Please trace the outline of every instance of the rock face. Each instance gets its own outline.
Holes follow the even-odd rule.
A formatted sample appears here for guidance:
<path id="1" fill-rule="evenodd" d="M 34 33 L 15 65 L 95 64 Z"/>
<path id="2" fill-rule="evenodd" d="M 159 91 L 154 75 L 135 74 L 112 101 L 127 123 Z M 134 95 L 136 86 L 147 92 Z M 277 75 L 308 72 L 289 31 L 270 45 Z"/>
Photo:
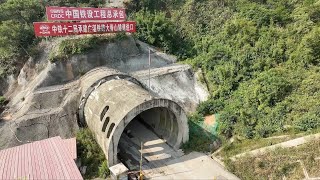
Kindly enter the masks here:
<path id="1" fill-rule="evenodd" d="M 97 49 L 92 50 L 85 54 L 77 55 L 72 56 L 68 61 L 54 63 L 49 71 L 49 75 L 39 84 L 39 87 L 43 87 L 66 83 L 69 82 L 91 70 L 97 67 L 104 66 L 122 71 L 127 73 L 145 69 L 149 67 L 148 52 L 148 46 L 144 43 L 140 42 L 136 42 L 133 38 L 129 37 L 130 38 L 124 40 L 113 43 L 109 43 L 101 46 Z M 176 61 L 174 57 L 163 54 L 163 53 L 158 52 L 152 54 L 151 58 L 152 58 L 151 68 L 162 67 L 173 63 Z"/>
<path id="2" fill-rule="evenodd" d="M 142 83 L 147 87 L 149 87 L 149 91 L 151 91 L 158 96 L 172 100 L 182 105 L 187 112 L 194 112 L 199 102 L 205 101 L 208 96 L 208 92 L 206 91 L 204 86 L 198 82 L 195 75 L 190 66 L 186 65 L 180 65 L 176 64 L 168 66 L 152 69 L 150 72 L 150 88 L 149 85 L 149 70 L 144 70 L 130 73 L 135 77 Z"/>
<path id="3" fill-rule="evenodd" d="M 77 113 L 78 99 L 80 98 L 80 94 L 78 90 L 73 88 L 67 89 L 57 88 L 59 89 L 46 89 L 44 90 L 40 89 L 36 91 L 26 99 L 21 107 L 20 111 L 12 112 L 12 119 L 6 120 L 0 120 L 0 132 L 1 136 L 0 141 L 0 149 L 3 149 L 23 144 L 34 141 L 56 136 L 60 136 L 63 138 L 67 138 L 74 137 L 75 133 L 78 129 L 77 118 Z"/>
<path id="4" fill-rule="evenodd" d="M 194 74 L 189 66 L 183 65 L 174 65 L 176 59 L 172 56 L 157 51 L 153 48 L 144 43 L 135 40 L 130 37 L 128 39 L 103 45 L 96 49 L 92 50 L 85 54 L 73 56 L 67 61 L 54 63 L 49 63 L 48 58 L 49 54 L 58 39 L 53 42 L 43 42 L 43 50 L 37 59 L 29 59 L 21 71 L 17 79 L 6 80 L 0 81 L 0 85 L 6 87 L 1 89 L 10 100 L 8 108 L 0 117 L 6 120 L 0 120 L 0 149 L 7 148 L 31 141 L 39 140 L 58 135 L 64 138 L 74 137 L 78 127 L 78 108 L 80 104 L 80 95 L 82 90 L 81 83 L 82 75 L 94 72 L 96 68 L 106 67 L 115 69 L 134 77 L 144 85 L 148 91 L 156 97 L 166 98 L 175 101 L 187 112 L 193 111 L 198 103 L 206 99 L 207 93 L 204 87 L 197 82 Z M 152 49 L 150 71 L 150 88 L 149 85 L 149 64 L 148 53 L 149 49 Z"/>

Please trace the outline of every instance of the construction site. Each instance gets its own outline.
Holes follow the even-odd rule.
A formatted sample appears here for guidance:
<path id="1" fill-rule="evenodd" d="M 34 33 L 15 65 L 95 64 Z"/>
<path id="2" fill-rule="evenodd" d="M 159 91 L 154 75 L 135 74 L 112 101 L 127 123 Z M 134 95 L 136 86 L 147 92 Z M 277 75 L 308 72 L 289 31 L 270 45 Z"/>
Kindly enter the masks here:
<path id="1" fill-rule="evenodd" d="M 199 102 L 206 99 L 207 93 L 205 87 L 198 82 L 196 75 L 188 65 L 175 64 L 175 59 L 154 49 L 146 44 L 139 42 L 130 37 L 126 40 L 110 44 L 86 55 L 75 56 L 74 60 L 66 63 L 48 64 L 43 69 L 36 73 L 37 70 L 29 67 L 33 60 L 22 69 L 17 83 L 14 88 L 7 90 L 13 94 L 8 108 L 2 113 L 1 130 L 2 137 L 0 142 L 2 149 L 57 136 L 70 139 L 79 128 L 88 126 L 104 153 L 111 171 L 117 176 L 132 172 L 143 172 L 144 177 L 148 179 L 199 179 L 218 178 L 235 179 L 233 175 L 224 170 L 222 166 L 203 153 L 194 152 L 186 155 L 180 148 L 182 144 L 188 141 L 189 135 L 187 112 L 192 112 Z M 78 70 L 82 66 L 87 73 L 79 77 Z M 218 170 L 215 171 L 206 171 L 210 167 Z M 112 61 L 121 58 L 117 65 Z M 149 55 L 152 63 L 148 63 Z M 45 51 L 42 58 L 47 56 Z M 150 48 L 153 53 L 149 54 Z M 139 48 L 135 45 L 139 43 Z M 193 167 L 197 163 L 197 168 Z"/>
<path id="2" fill-rule="evenodd" d="M 162 179 L 226 179 L 230 180 L 245 179 L 320 179 L 320 84 L 320 55 L 319 0 L 292 1 L 288 0 L 278 1 L 274 0 L 262 1 L 243 0 L 239 1 L 219 0 L 75 0 L 48 0 L 44 1 L 26 0 L 5 0 L 0 2 L 0 179 L 119 179 L 123 180 Z"/>

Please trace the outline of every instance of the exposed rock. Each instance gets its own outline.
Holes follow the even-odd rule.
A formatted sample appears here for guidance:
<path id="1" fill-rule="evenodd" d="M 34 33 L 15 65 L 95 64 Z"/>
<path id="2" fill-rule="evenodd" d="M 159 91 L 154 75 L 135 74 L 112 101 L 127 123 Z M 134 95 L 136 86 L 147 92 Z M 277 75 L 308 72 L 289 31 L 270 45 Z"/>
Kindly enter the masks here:
<path id="1" fill-rule="evenodd" d="M 57 136 L 61 136 L 63 138 L 69 138 L 74 137 L 76 132 L 78 129 L 76 110 L 78 105 L 79 96 L 79 92 L 74 89 L 64 94 L 63 98 L 58 102 L 51 101 L 52 104 L 43 97 L 41 102 L 36 100 L 39 96 L 34 96 L 36 101 L 39 104 L 43 103 L 47 105 L 43 109 L 35 107 L 30 106 L 30 110 L 21 116 L 9 121 L 0 121 L 0 131 L 1 135 L 0 144 L 0 149 L 6 148 L 19 145 L 26 143 L 44 139 L 51 137 Z M 55 97 L 63 93 L 63 91 L 56 91 L 56 93 L 52 93 L 47 97 Z M 55 108 L 54 105 L 58 105 Z"/>
<path id="2" fill-rule="evenodd" d="M 0 78 L 0 95 L 6 94 L 5 93 L 7 90 L 9 85 L 8 84 L 7 80 L 4 78 Z"/>
<path id="3" fill-rule="evenodd" d="M 59 135 L 63 138 L 69 138 L 74 136 L 78 128 L 77 115 L 81 91 L 79 80 L 83 74 L 97 67 L 103 66 L 116 69 L 125 73 L 129 73 L 134 76 L 148 88 L 149 48 L 152 52 L 151 59 L 151 74 L 152 74 L 150 91 L 158 96 L 171 99 L 177 102 L 188 111 L 193 111 L 198 103 L 207 97 L 206 90 L 198 83 L 194 74 L 189 66 L 182 65 L 178 66 L 174 66 L 170 65 L 176 61 L 176 58 L 158 51 L 154 48 L 144 43 L 137 41 L 130 37 L 129 39 L 103 45 L 84 54 L 73 56 L 67 61 L 52 63 L 48 61 L 49 54 L 53 47 L 66 38 L 58 38 L 52 41 L 44 41 L 40 44 L 42 50 L 36 59 L 30 58 L 21 70 L 19 75 L 15 81 L 13 76 L 6 79 L 0 80 L 2 94 L 6 93 L 6 97 L 10 98 L 9 109 L 6 113 L 7 121 L 0 120 L 0 149 L 6 148 L 29 142 Z"/>

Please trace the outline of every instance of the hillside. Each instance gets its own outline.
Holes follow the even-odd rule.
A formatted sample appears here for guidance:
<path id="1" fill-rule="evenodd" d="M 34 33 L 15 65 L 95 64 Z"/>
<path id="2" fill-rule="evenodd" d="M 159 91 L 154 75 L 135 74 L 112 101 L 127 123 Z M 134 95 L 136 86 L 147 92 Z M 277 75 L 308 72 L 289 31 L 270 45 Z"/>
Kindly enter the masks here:
<path id="1" fill-rule="evenodd" d="M 183 62 L 190 63 L 196 68 L 201 68 L 205 73 L 205 81 L 211 92 L 211 99 L 200 106 L 197 111 L 203 115 L 217 113 L 221 115 L 220 134 L 228 138 L 232 136 L 240 136 L 245 138 L 268 137 L 275 133 L 280 133 L 288 131 L 305 131 L 318 128 L 320 124 L 319 115 L 320 111 L 319 94 L 319 84 L 320 76 L 319 72 L 320 54 L 320 1 L 312 0 L 299 1 L 247 0 L 234 1 L 222 0 L 212 0 L 190 1 L 162 1 L 156 6 L 151 6 L 146 2 L 136 4 L 138 12 L 134 13 L 134 18 L 138 21 L 139 29 L 138 37 L 148 42 L 159 46 L 166 50 L 179 56 Z M 142 10 L 145 6 L 149 10 Z M 162 7 L 159 11 L 156 7 Z"/>
<path id="2" fill-rule="evenodd" d="M 179 57 L 181 62 L 191 64 L 196 69 L 201 68 L 205 76 L 203 83 L 207 85 L 211 95 L 210 99 L 199 106 L 196 113 L 189 119 L 194 122 L 203 121 L 203 116 L 211 114 L 219 114 L 219 120 L 218 137 L 225 143 L 222 158 L 228 162 L 229 154 L 242 152 L 284 141 L 286 139 L 266 139 L 266 138 L 285 134 L 289 139 L 294 137 L 298 134 L 311 134 L 319 131 L 320 123 L 320 48 L 320 1 L 316 0 L 293 1 L 289 0 L 278 1 L 274 0 L 208 0 L 196 1 L 192 0 L 160 1 L 148 1 L 133 1 L 127 6 L 133 10 L 132 19 L 138 20 L 138 30 L 137 37 Z M 297 177 L 295 173 L 302 173 L 296 164 L 292 165 L 290 161 L 283 163 L 277 164 L 276 158 L 265 158 L 260 162 L 267 165 L 262 167 L 241 168 L 244 163 L 240 162 L 235 166 L 227 162 L 228 167 L 241 178 L 250 179 L 257 176 L 272 177 Z M 198 143 L 206 143 L 207 139 L 202 141 L 201 134 L 193 139 Z M 275 167 L 281 170 L 272 173 L 266 168 Z M 314 163 L 314 159 L 310 158 L 307 163 Z M 287 158 L 296 155 L 288 153 Z M 315 147 L 319 144 L 314 142 Z M 316 151 L 317 157 L 320 152 Z M 229 143 L 230 138 L 233 143 Z M 242 161 L 246 161 L 246 157 Z"/>
<path id="3" fill-rule="evenodd" d="M 257 142 L 264 141 L 264 138 L 281 135 L 295 136 L 299 134 L 308 134 L 319 132 L 320 124 L 320 0 L 235 0 L 128 0 L 124 3 L 127 9 L 129 19 L 137 21 L 137 32 L 135 38 L 157 47 L 163 51 L 177 56 L 180 62 L 192 65 L 195 70 L 200 70 L 203 74 L 202 82 L 209 90 L 211 98 L 199 105 L 196 112 L 190 116 L 190 121 L 203 121 L 204 115 L 219 114 L 219 126 L 217 135 L 226 147 L 225 154 L 229 154 L 238 147 L 245 149 Z M 33 34 L 32 22 L 45 19 L 44 14 L 44 7 L 48 5 L 73 6 L 89 6 L 96 7 L 109 6 L 105 1 L 81 0 L 57 1 L 51 0 L 41 3 L 34 0 L 7 0 L 0 3 L 0 70 L 0 86 L 11 74 L 17 74 L 28 58 L 38 56 L 37 44 L 43 39 L 36 39 Z M 252 177 L 260 174 L 243 175 L 245 170 L 240 168 L 238 167 L 230 167 L 242 178 Z M 231 146 L 227 144 L 231 138 L 238 144 Z M 6 92 L 5 86 L 1 86 L 0 93 Z M 0 96 L 0 106 L 5 100 Z M 266 141 L 260 143 L 267 146 Z M 208 142 L 199 140 L 200 143 Z"/>

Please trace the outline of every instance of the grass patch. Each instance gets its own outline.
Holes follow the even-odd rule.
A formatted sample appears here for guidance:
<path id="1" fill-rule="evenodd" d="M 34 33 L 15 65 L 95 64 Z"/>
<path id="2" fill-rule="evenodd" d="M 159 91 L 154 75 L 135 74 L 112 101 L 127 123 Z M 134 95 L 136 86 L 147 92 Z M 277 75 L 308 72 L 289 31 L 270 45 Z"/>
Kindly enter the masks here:
<path id="1" fill-rule="evenodd" d="M 289 131 L 288 130 L 286 134 L 282 134 L 278 133 L 276 135 L 269 138 L 265 138 L 245 139 L 241 139 L 237 138 L 231 143 L 226 141 L 223 143 L 224 145 L 222 150 L 218 153 L 216 155 L 224 158 L 225 159 L 236 155 L 242 153 L 269 146 L 273 145 L 287 141 L 304 136 L 310 135 L 312 134 L 316 134 L 320 132 L 319 128 L 315 129 L 312 129 L 312 130 L 301 133 L 298 134 L 295 130 Z"/>
<path id="2" fill-rule="evenodd" d="M 187 143 L 183 144 L 182 148 L 184 152 L 188 153 L 192 151 L 208 152 L 212 152 L 214 149 L 213 145 L 218 139 L 214 133 L 206 131 L 206 130 L 198 124 L 202 121 L 203 121 L 203 117 L 199 114 L 195 114 L 195 115 L 189 117 L 188 123 L 189 127 L 189 140 Z"/>
<path id="3" fill-rule="evenodd" d="M 273 145 L 279 143 L 289 140 L 291 138 L 289 135 L 289 137 L 273 139 L 267 139 L 263 138 L 257 139 L 245 139 L 241 140 L 237 139 L 233 142 L 231 143 L 227 143 L 223 148 L 217 155 L 220 156 L 227 158 L 244 152 L 249 151 L 260 148 Z"/>
<path id="4" fill-rule="evenodd" d="M 107 161 L 103 152 L 99 145 L 97 143 L 91 131 L 87 128 L 83 128 L 78 132 L 76 137 L 77 141 L 77 146 L 78 158 L 81 162 L 81 166 L 87 166 L 86 173 L 84 176 L 85 179 L 91 179 L 99 177 L 102 178 L 106 178 L 110 173 L 108 167 Z"/>
<path id="5" fill-rule="evenodd" d="M 302 161 L 310 177 L 319 177 L 320 175 L 319 166 L 320 168 L 320 160 L 316 160 L 315 158 L 320 157 L 320 140 L 316 140 L 297 147 L 291 148 L 280 148 L 274 151 L 271 151 L 259 156 L 255 157 L 244 157 L 234 162 L 229 160 L 226 164 L 229 170 L 237 175 L 241 179 L 257 179 L 258 176 L 260 180 L 261 179 L 282 179 L 286 176 L 286 179 L 305 179 L 303 172 L 302 167 L 299 161 Z"/>
<path id="6" fill-rule="evenodd" d="M 0 106 L 4 106 L 6 102 L 6 98 L 2 96 L 0 96 Z"/>
<path id="7" fill-rule="evenodd" d="M 124 33 L 118 33 L 118 34 L 111 36 L 87 36 L 79 38 L 62 40 L 57 46 L 55 50 L 51 51 L 50 55 L 49 56 L 49 60 L 52 62 L 68 60 L 71 56 L 79 54 L 83 54 L 93 49 L 98 47 L 103 44 L 112 42 L 116 42 L 116 40 L 123 40 L 129 37 Z"/>

